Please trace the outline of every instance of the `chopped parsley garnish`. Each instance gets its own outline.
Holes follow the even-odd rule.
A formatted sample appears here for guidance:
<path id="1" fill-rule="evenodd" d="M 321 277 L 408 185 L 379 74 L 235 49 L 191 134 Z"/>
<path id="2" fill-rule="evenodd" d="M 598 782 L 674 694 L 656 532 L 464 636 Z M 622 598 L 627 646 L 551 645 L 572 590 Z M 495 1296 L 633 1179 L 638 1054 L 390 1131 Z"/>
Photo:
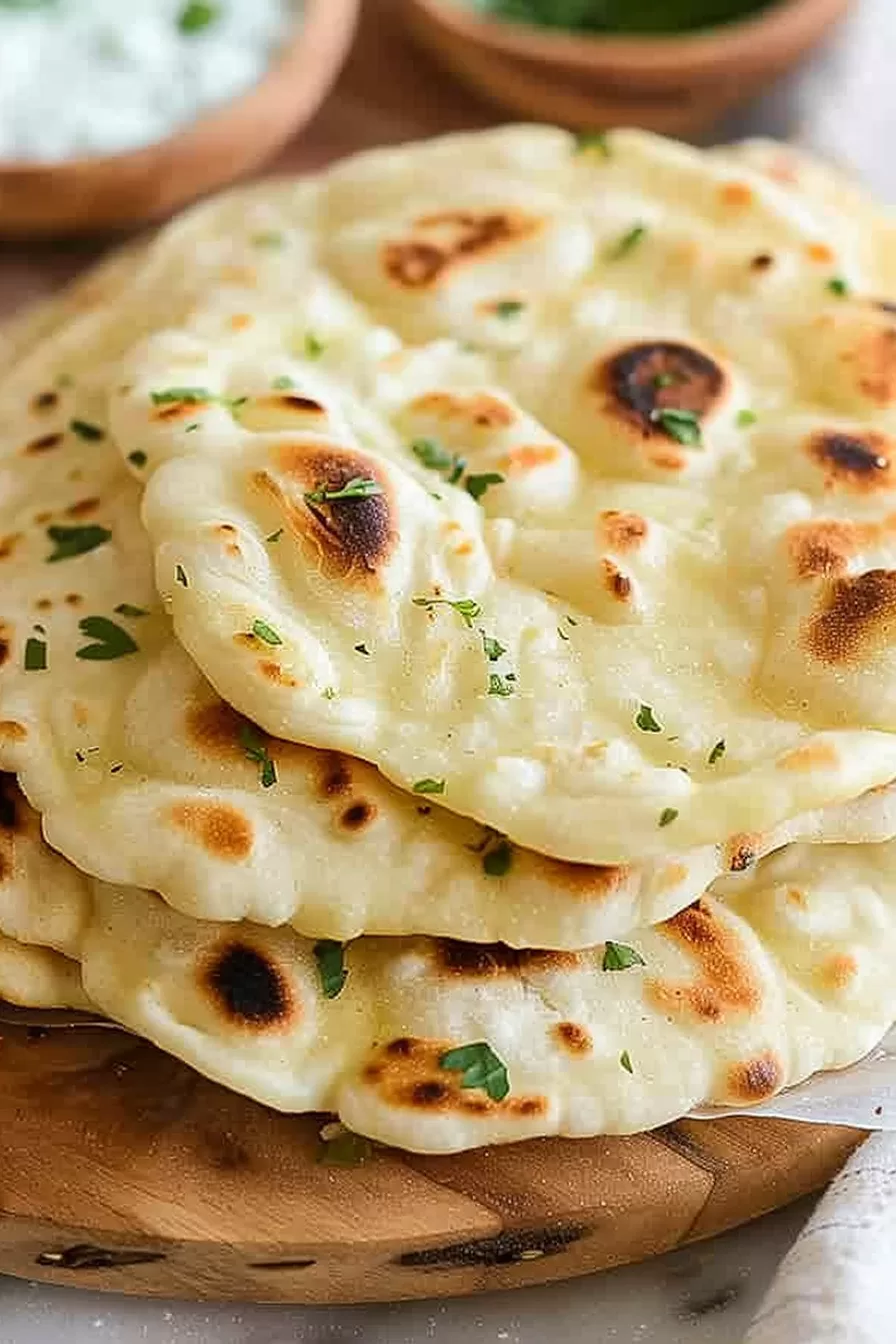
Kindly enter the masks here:
<path id="1" fill-rule="evenodd" d="M 141 450 L 132 451 L 128 456 L 128 461 L 138 469 L 142 469 L 147 464 L 147 454 Z"/>
<path id="2" fill-rule="evenodd" d="M 175 567 L 175 581 L 181 586 L 185 588 L 189 587 L 189 582 L 185 571 L 182 565 L 179 562 Z"/>
<path id="3" fill-rule="evenodd" d="M 607 259 L 613 261 L 622 259 L 642 242 L 647 233 L 647 226 L 640 223 L 630 228 L 618 241 L 609 248 L 606 254 Z"/>
<path id="4" fill-rule="evenodd" d="M 502 300 L 495 304 L 494 310 L 495 316 L 503 320 L 511 319 L 521 314 L 524 310 L 526 305 L 522 301 L 516 300 Z"/>
<path id="5" fill-rule="evenodd" d="M 664 827 L 672 823 L 679 816 L 679 812 L 676 808 L 667 807 L 661 812 L 658 823 L 660 827 Z"/>
<path id="6" fill-rule="evenodd" d="M 114 608 L 116 613 L 130 618 L 138 618 L 147 616 L 151 613 L 147 610 L 128 603 L 122 603 Z"/>
<path id="7" fill-rule="evenodd" d="M 219 6 L 206 0 L 189 0 L 182 9 L 177 21 L 178 28 L 184 35 L 191 35 L 202 31 L 217 20 L 220 14 Z"/>
<path id="8" fill-rule="evenodd" d="M 488 636 L 484 630 L 480 630 L 480 634 L 483 642 L 483 650 L 487 659 L 491 662 L 498 661 L 507 650 L 498 640 Z"/>
<path id="9" fill-rule="evenodd" d="M 575 137 L 575 149 L 577 153 L 593 151 L 599 152 L 603 157 L 608 159 L 613 156 L 606 131 L 597 130 L 580 131 Z"/>
<path id="10" fill-rule="evenodd" d="M 486 1042 L 476 1042 L 453 1048 L 440 1056 L 439 1065 L 442 1069 L 461 1073 L 460 1085 L 463 1089 L 482 1088 L 492 1101 L 500 1102 L 510 1093 L 510 1085 L 506 1066 Z"/>
<path id="11" fill-rule="evenodd" d="M 446 480 L 451 484 L 456 484 L 462 477 L 467 464 L 465 459 L 456 454 L 449 453 L 436 439 L 420 438 L 412 442 L 411 450 L 421 463 L 429 469 L 447 473 Z"/>
<path id="12" fill-rule="evenodd" d="M 415 782 L 412 787 L 413 793 L 420 795 L 442 795 L 445 791 L 445 779 L 423 778 Z"/>
<path id="13" fill-rule="evenodd" d="M 482 862 L 483 871 L 490 877 L 504 877 L 510 870 L 513 860 L 513 845 L 505 838 L 499 838 L 496 843 L 491 843 L 483 855 Z"/>
<path id="14" fill-rule="evenodd" d="M 312 332 L 308 332 L 305 337 L 304 344 L 304 349 L 306 357 L 310 359 L 316 359 L 321 357 L 325 351 L 326 347 L 324 343 Z"/>
<path id="15" fill-rule="evenodd" d="M 257 232 L 252 238 L 253 245 L 260 248 L 272 249 L 279 249 L 283 247 L 285 240 L 284 234 L 281 231 L 272 230 Z"/>
<path id="16" fill-rule="evenodd" d="M 354 646 L 354 651 L 365 656 L 370 656 L 370 652 L 365 643 L 360 643 Z"/>
<path id="17" fill-rule="evenodd" d="M 677 380 L 674 374 L 667 372 L 663 372 L 654 376 L 653 381 L 653 386 L 658 389 L 670 386 L 675 384 Z"/>
<path id="18" fill-rule="evenodd" d="M 271 386 L 276 390 L 281 390 L 285 391 L 294 389 L 295 385 L 294 381 L 289 375 L 281 375 L 274 379 Z"/>
<path id="19" fill-rule="evenodd" d="M 339 942 L 331 940 L 322 940 L 315 943 L 313 951 L 317 966 L 322 992 L 325 998 L 332 999 L 338 997 L 345 985 L 349 973 L 345 966 L 343 945 Z"/>
<path id="20" fill-rule="evenodd" d="M 47 658 L 47 645 L 45 640 L 32 636 L 26 640 L 24 655 L 24 670 L 28 672 L 47 670 L 48 663 Z"/>
<path id="21" fill-rule="evenodd" d="M 283 534 L 285 529 L 281 527 L 274 532 L 268 535 L 265 539 L 266 543 L 273 544 L 279 541 Z"/>
<path id="22" fill-rule="evenodd" d="M 845 297 L 849 295 L 850 291 L 850 287 L 848 282 L 844 277 L 836 276 L 828 280 L 827 285 L 827 289 L 834 295 L 838 297 Z"/>
<path id="23" fill-rule="evenodd" d="M 659 425 L 670 437 L 687 446 L 702 446 L 702 432 L 697 414 L 693 411 L 670 408 L 656 408 L 650 412 L 650 420 Z"/>
<path id="24" fill-rule="evenodd" d="M 481 607 L 475 600 L 468 598 L 454 599 L 438 597 L 427 597 L 419 596 L 412 599 L 414 605 L 430 610 L 439 605 L 444 605 L 450 607 L 460 616 L 467 628 L 472 629 L 474 620 L 481 616 Z"/>
<path id="25" fill-rule="evenodd" d="M 340 1124 L 325 1125 L 320 1133 L 321 1143 L 317 1160 L 323 1166 L 345 1167 L 349 1168 L 362 1165 L 374 1156 L 374 1148 L 372 1142 L 364 1136 L 358 1135 Z"/>
<path id="26" fill-rule="evenodd" d="M 89 422 L 79 419 L 72 419 L 69 425 L 69 429 L 75 434 L 85 440 L 94 442 L 102 440 L 105 436 L 103 429 Z"/>
<path id="27" fill-rule="evenodd" d="M 513 674 L 508 674 L 505 678 L 496 673 L 490 673 L 489 678 L 488 689 L 487 693 L 491 696 L 496 696 L 504 698 L 511 696 L 514 691 L 514 687 L 510 683 L 516 679 Z"/>
<path id="28" fill-rule="evenodd" d="M 215 400 L 215 396 L 209 389 L 202 387 L 188 386 L 184 387 L 173 387 L 149 393 L 153 405 L 180 404 L 200 404 Z"/>
<path id="29" fill-rule="evenodd" d="M 138 652 L 138 646 L 129 633 L 110 619 L 102 616 L 89 616 L 79 621 L 79 629 L 82 635 L 96 642 L 84 646 L 76 651 L 76 658 L 88 661 L 111 661 Z"/>
<path id="30" fill-rule="evenodd" d="M 628 969 L 634 966 L 643 966 L 647 963 L 637 950 L 628 945 L 608 940 L 605 945 L 602 967 L 602 971 L 620 971 Z"/>
<path id="31" fill-rule="evenodd" d="M 505 478 L 502 474 L 495 472 L 468 475 L 464 483 L 468 493 L 478 502 L 490 487 L 504 482 Z"/>
<path id="32" fill-rule="evenodd" d="M 621 1053 L 619 1060 L 621 1067 L 626 1070 L 629 1074 L 633 1074 L 634 1071 L 629 1052 L 626 1050 Z"/>
<path id="33" fill-rule="evenodd" d="M 47 558 L 47 563 L 54 563 L 89 553 L 111 539 L 112 533 L 107 528 L 97 525 L 75 526 L 71 527 L 56 525 L 47 528 L 47 535 L 56 548 Z"/>
<path id="34" fill-rule="evenodd" d="M 333 502 L 343 500 L 364 499 L 384 494 L 383 487 L 374 479 L 357 477 L 352 479 L 343 486 L 335 489 L 321 488 L 304 493 L 304 497 L 307 502 L 313 503 Z"/>
<path id="35" fill-rule="evenodd" d="M 275 646 L 284 644 L 282 638 L 274 628 L 264 621 L 260 619 L 256 619 L 253 624 L 251 633 L 268 645 Z"/>
<path id="36" fill-rule="evenodd" d="M 658 733 L 662 731 L 662 726 L 655 718 L 652 707 L 642 703 L 639 707 L 638 711 L 635 717 L 635 724 L 642 731 L 652 733 Z"/>
<path id="37" fill-rule="evenodd" d="M 265 738 L 255 726 L 245 722 L 240 728 L 239 735 L 239 742 L 248 759 L 260 765 L 261 769 L 260 780 L 262 787 L 267 788 L 273 787 L 277 782 L 276 766 L 268 751 Z"/>
<path id="38" fill-rule="evenodd" d="M 747 408 L 739 410 L 736 419 L 737 428 L 747 428 L 755 424 L 758 418 L 757 413 Z"/>
<path id="39" fill-rule="evenodd" d="M 336 698 L 336 692 L 334 687 L 330 686 L 326 686 L 322 692 L 323 697 L 328 700 L 332 700 Z"/>
<path id="40" fill-rule="evenodd" d="M 710 766 L 715 764 L 724 756 L 726 749 L 726 743 L 725 739 L 720 739 L 713 747 L 708 757 L 708 763 Z"/>

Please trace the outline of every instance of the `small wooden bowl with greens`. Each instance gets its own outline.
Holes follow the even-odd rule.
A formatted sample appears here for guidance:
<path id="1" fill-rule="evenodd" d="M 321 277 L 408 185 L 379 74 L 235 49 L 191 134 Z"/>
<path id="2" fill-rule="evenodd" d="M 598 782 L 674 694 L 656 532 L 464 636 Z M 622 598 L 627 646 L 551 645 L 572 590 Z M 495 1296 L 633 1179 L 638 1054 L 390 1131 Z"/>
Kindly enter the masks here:
<path id="1" fill-rule="evenodd" d="M 811 49 L 848 7 L 851 0 L 402 0 L 409 28 L 420 42 L 469 85 L 518 115 L 576 127 L 638 125 L 674 136 L 699 132 L 739 102 L 747 100 Z"/>

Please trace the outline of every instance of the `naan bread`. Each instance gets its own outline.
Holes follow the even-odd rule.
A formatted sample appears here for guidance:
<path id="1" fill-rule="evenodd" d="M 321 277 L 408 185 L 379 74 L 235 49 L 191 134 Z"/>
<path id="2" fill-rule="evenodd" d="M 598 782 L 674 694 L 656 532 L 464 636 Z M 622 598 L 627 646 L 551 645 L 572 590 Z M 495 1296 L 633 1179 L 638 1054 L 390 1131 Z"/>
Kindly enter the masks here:
<path id="1" fill-rule="evenodd" d="M 77 963 L 46 947 L 28 945 L 0 934 L 0 1000 L 22 1007 L 41 1009 L 60 1008 L 87 1009 L 91 1007 L 81 985 L 80 967 Z"/>
<path id="2" fill-rule="evenodd" d="M 156 576 L 180 641 L 225 699 L 273 735 L 366 758 L 403 789 L 435 780 L 440 804 L 541 852 L 579 863 L 631 866 L 753 834 L 886 783 L 896 775 L 896 516 L 891 507 L 896 459 L 896 328 L 885 295 L 896 290 L 893 226 L 810 180 L 804 194 L 736 155 L 708 154 L 633 133 L 581 153 L 562 132 L 517 128 L 361 156 L 323 178 L 314 210 L 277 245 L 290 268 L 301 251 L 307 271 L 299 291 L 198 295 L 187 320 L 153 334 L 125 361 L 112 397 L 112 435 L 148 487 L 143 516 L 156 549 Z M 328 498 L 360 480 L 360 497 Z M 467 463 L 452 486 L 454 454 Z"/>
<path id="3" fill-rule="evenodd" d="M 583 1135 L 639 1131 L 672 1120 L 698 1105 L 749 1106 L 821 1069 L 845 1067 L 870 1050 L 890 1026 L 896 1006 L 891 969 L 896 949 L 896 844 L 787 848 L 739 877 L 720 880 L 709 894 L 665 924 L 639 930 L 626 942 L 576 952 L 524 951 L 444 939 L 363 937 L 343 949 L 247 922 L 231 924 L 185 918 L 151 893 L 94 882 L 74 870 L 54 893 L 40 881 L 61 863 L 30 826 L 27 807 L 7 784 L 3 794 L 21 819 L 9 842 L 20 870 L 34 875 L 31 898 L 19 911 L 18 933 L 37 942 L 46 937 L 47 915 L 77 933 L 83 991 L 77 987 L 76 965 L 55 953 L 0 940 L 0 990 L 8 997 L 94 1007 L 225 1085 L 284 1111 L 331 1110 L 356 1132 L 415 1151 L 445 1152 L 546 1134 Z M 491 1092 L 443 1059 L 447 1051 L 478 1046 L 463 1057 L 492 1073 Z M 10 966 L 28 977 L 17 991 Z"/>
<path id="4" fill-rule="evenodd" d="M 139 493 L 108 437 L 92 365 L 76 372 L 74 385 L 55 386 L 78 347 L 76 328 L 29 361 L 7 384 L 6 407 L 28 423 L 0 445 L 0 767 L 19 772 L 51 843 L 82 869 L 108 881 L 156 890 L 187 916 L 291 925 L 304 935 L 344 940 L 363 934 L 429 934 L 523 946 L 581 947 L 671 915 L 698 897 L 718 873 L 742 869 L 760 855 L 795 839 L 856 841 L 887 838 L 896 832 L 896 790 L 879 791 L 845 804 L 804 814 L 764 831 L 733 831 L 722 843 L 680 851 L 670 827 L 667 853 L 640 864 L 593 867 L 570 864 L 506 845 L 483 826 L 439 807 L 440 795 L 403 793 L 361 761 L 268 738 L 221 701 L 175 640 L 154 590 L 150 549 L 138 517 Z M 53 562 L 48 557 L 76 544 L 94 548 Z M 277 781 L 265 788 L 266 760 L 272 761 Z M 47 670 L 27 670 L 29 657 L 44 662 Z"/>

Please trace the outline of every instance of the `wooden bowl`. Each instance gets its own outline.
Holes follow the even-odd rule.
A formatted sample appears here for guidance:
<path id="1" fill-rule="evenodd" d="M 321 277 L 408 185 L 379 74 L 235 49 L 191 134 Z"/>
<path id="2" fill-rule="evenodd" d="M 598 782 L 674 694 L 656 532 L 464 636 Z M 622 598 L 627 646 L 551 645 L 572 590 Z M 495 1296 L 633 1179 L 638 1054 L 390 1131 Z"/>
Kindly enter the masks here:
<path id="1" fill-rule="evenodd" d="M 784 0 L 749 18 L 690 34 L 663 36 L 586 36 L 479 17 L 466 0 L 401 0 L 407 25 L 417 39 L 469 86 L 528 120 L 553 122 L 577 128 L 635 125 L 672 135 L 689 135 L 699 132 L 741 101 L 747 100 L 805 54 L 846 10 L 851 0 Z"/>
<path id="2" fill-rule="evenodd" d="M 337 77 L 352 40 L 358 18 L 359 0 L 305 0 L 304 16 L 294 35 L 256 85 L 236 98 L 206 112 L 167 139 L 138 150 L 114 155 L 83 157 L 58 163 L 0 162 L 0 235 L 6 238 L 72 234 L 133 227 L 165 214 L 253 169 L 285 143 L 299 127 L 312 116 Z"/>

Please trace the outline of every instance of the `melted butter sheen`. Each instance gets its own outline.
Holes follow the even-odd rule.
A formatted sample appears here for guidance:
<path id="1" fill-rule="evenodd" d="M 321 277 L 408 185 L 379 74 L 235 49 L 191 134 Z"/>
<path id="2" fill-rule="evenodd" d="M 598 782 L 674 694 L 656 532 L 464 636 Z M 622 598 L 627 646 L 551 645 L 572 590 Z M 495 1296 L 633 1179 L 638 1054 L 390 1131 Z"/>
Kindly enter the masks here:
<path id="1" fill-rule="evenodd" d="M 181 0 L 47 0 L 30 8 L 0 8 L 0 160 L 56 161 L 85 155 L 123 152 L 159 141 L 210 108 L 240 94 L 259 80 L 294 21 L 302 0 L 217 0 L 214 19 L 192 32 L 182 32 L 179 21 L 187 3 Z"/>

